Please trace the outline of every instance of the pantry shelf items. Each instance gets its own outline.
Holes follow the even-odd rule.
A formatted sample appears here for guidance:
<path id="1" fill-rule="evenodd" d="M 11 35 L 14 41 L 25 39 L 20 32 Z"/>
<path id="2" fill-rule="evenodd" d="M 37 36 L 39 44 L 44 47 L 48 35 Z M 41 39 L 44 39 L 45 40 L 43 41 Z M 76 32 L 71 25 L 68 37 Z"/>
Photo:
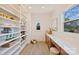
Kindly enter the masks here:
<path id="1" fill-rule="evenodd" d="M 16 38 L 20 38 L 20 36 L 7 40 L 2 39 L 2 41 L 0 41 L 0 46 L 1 46 L 12 41 L 18 39 Z M 0 37 L 1 39 L 1 35 Z"/>
<path id="2" fill-rule="evenodd" d="M 12 21 L 13 22 L 20 23 L 16 20 L 12 20 L 12 19 L 5 18 L 2 16 L 0 16 L 0 20 Z"/>
<path id="3" fill-rule="evenodd" d="M 21 23 L 20 22 L 15 20 L 7 19 L 1 16 L 0 17 L 0 27 L 19 27 L 17 26 Z"/>
<path id="4" fill-rule="evenodd" d="M 2 12 L 0 12 L 0 16 L 4 17 L 5 18 L 15 20 L 13 16 L 8 15 Z"/>
<path id="5" fill-rule="evenodd" d="M 25 28 L 26 28 L 26 24 L 24 20 L 23 21 L 22 23 L 20 23 L 20 19 L 19 18 L 18 19 L 13 16 L 4 13 L 6 13 L 0 12 L 0 55 L 15 55 L 15 54 L 19 54 L 23 48 L 26 46 L 26 37 L 27 35 L 26 35 L 26 29 Z M 19 20 L 18 20 L 19 19 Z"/>

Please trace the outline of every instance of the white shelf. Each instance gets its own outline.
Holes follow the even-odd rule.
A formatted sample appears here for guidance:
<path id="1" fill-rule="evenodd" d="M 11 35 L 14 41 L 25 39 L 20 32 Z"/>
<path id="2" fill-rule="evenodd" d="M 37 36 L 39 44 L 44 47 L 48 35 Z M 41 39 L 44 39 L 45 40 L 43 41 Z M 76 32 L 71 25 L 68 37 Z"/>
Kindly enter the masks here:
<path id="1" fill-rule="evenodd" d="M 27 35 L 25 35 L 20 36 L 23 37 Z"/>
<path id="2" fill-rule="evenodd" d="M 27 44 L 25 41 L 26 41 L 25 39 L 22 43 L 21 41 L 21 45 L 20 50 L 19 50 L 15 53 L 12 55 L 18 55 L 24 48 Z"/>
<path id="3" fill-rule="evenodd" d="M 19 21 L 14 20 L 2 17 L 1 15 L 0 18 L 0 19 L 9 21 L 17 23 L 19 23 Z"/>
<path id="4" fill-rule="evenodd" d="M 20 46 L 17 46 L 19 47 L 15 47 L 17 48 L 12 50 L 14 51 L 10 51 L 8 54 L 8 55 L 12 55 L 13 53 L 19 49 L 20 49 Z"/>
<path id="5" fill-rule="evenodd" d="M 23 31 L 27 31 L 25 30 L 20 30 Z"/>
<path id="6" fill-rule="evenodd" d="M 16 53 L 14 54 L 17 55 L 24 49 L 24 48 L 27 44 L 28 43 L 24 43 L 23 45 L 22 43 L 20 50 Z"/>
<path id="7" fill-rule="evenodd" d="M 20 49 L 18 49 L 11 55 L 19 55 L 20 51 L 21 53 Z"/>
<path id="8" fill-rule="evenodd" d="M 19 35 L 18 37 L 11 39 L 7 41 L 0 42 L 0 46 L 1 46 L 7 43 L 17 39 L 21 37 Z"/>
<path id="9" fill-rule="evenodd" d="M 21 45 L 25 43 L 27 41 L 25 40 L 24 39 L 21 43 Z"/>
<path id="10" fill-rule="evenodd" d="M 2 48 L 1 46 L 0 51 L 0 55 L 1 55 L 13 48 L 15 46 L 19 44 L 21 42 L 19 41 L 20 42 L 15 42 L 15 44 L 9 48 Z"/>
<path id="11" fill-rule="evenodd" d="M 23 48 L 28 44 L 26 43 L 25 43 L 21 45 L 21 50 L 23 50 Z"/>
<path id="12" fill-rule="evenodd" d="M 10 35 L 11 34 L 15 34 L 16 36 L 17 33 L 20 34 L 16 37 L 9 40 L 5 40 L 1 42 L 0 43 L 0 55 L 16 55 L 20 53 L 26 45 L 27 43 L 26 44 L 26 39 L 21 42 L 21 38 L 28 35 L 25 35 L 27 34 L 21 36 L 21 31 L 25 31 L 26 34 L 26 29 L 24 27 L 25 27 L 27 26 L 23 25 L 24 26 L 23 28 L 22 30 L 21 24 L 19 20 L 14 20 L 2 17 L 1 15 L 0 18 L 1 19 L 0 22 L 1 20 L 0 24 L 0 28 L 3 27 L 17 28 L 18 28 L 18 32 L 7 33 L 4 34 L 0 34 L 0 38 L 2 36 Z M 1 47 L 3 45 L 7 43 L 9 43 L 10 41 L 11 43 L 11 46 L 9 48 L 5 48 Z M 12 42 L 11 41 L 15 40 L 16 41 Z"/>
<path id="13" fill-rule="evenodd" d="M 3 36 L 12 34 L 21 33 L 19 32 L 14 32 L 10 33 L 0 34 L 0 36 Z"/>
<path id="14" fill-rule="evenodd" d="M 3 25 L 1 26 L 0 24 L 0 27 L 5 27 L 16 28 L 16 27 L 19 28 L 19 26 L 9 26 Z"/>
<path id="15" fill-rule="evenodd" d="M 16 50 L 20 49 L 20 45 L 18 45 L 16 46 L 12 49 L 5 53 L 4 55 L 12 55 Z"/>

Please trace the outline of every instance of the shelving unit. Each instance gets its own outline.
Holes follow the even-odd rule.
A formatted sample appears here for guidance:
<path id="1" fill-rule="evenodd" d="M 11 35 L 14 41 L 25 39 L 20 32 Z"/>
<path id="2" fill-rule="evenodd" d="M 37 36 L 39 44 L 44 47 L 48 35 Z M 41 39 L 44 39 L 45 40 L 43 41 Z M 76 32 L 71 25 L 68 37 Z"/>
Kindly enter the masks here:
<path id="1" fill-rule="evenodd" d="M 12 46 L 8 48 L 2 48 L 1 46 L 0 51 L 1 49 L 0 53 L 1 52 L 0 54 L 4 54 L 11 49 L 20 43 L 20 40 L 19 43 L 17 39 L 16 42 L 14 42 Z"/>
<path id="2" fill-rule="evenodd" d="M 18 21 L 10 19 L 0 16 L 0 19 L 5 19 L 2 21 L 8 21 L 12 22 L 19 23 Z"/>
<path id="3" fill-rule="evenodd" d="M 26 40 L 27 35 L 26 32 L 27 34 L 26 29 L 26 21 L 22 19 L 21 22 L 21 47 L 20 51 L 24 49 L 23 48 L 27 45 Z M 17 53 L 16 52 L 16 54 L 17 54 Z"/>
<path id="4" fill-rule="evenodd" d="M 21 36 L 17 37 L 7 41 L 0 42 L 0 46 L 1 46 L 12 41 L 18 39 L 16 38 L 21 38 L 19 37 Z"/>
<path id="5" fill-rule="evenodd" d="M 2 55 L 11 55 L 18 49 L 20 49 L 20 45 L 18 43 L 18 45 L 11 49 L 7 52 L 4 54 Z"/>
<path id="6" fill-rule="evenodd" d="M 17 19 L 19 20 L 14 20 L 2 17 L 1 15 L 0 17 L 0 55 L 18 55 L 26 45 L 27 44 L 26 41 L 26 35 L 27 37 L 26 33 L 26 29 L 24 28 L 26 28 L 26 24 L 25 20 L 21 20 Z M 5 29 L 9 28 L 11 30 L 6 30 L 5 32 L 4 28 L 7 28 Z"/>

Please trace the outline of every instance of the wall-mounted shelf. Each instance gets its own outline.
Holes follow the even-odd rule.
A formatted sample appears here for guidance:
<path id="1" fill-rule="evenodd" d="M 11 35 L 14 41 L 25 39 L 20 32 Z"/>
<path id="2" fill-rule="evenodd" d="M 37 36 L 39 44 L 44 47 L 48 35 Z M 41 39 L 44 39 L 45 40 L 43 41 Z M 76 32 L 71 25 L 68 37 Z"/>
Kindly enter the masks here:
<path id="1" fill-rule="evenodd" d="M 26 45 L 27 44 L 26 41 L 26 35 L 27 37 L 26 32 L 26 24 L 25 20 L 22 20 L 19 18 L 18 17 L 13 20 L 13 19 L 6 18 L 2 16 L 0 16 L 0 55 L 14 55 L 19 54 Z M 7 48 L 7 44 L 11 46 L 9 46 Z M 6 28 L 7 28 L 7 29 L 6 30 Z M 21 33 L 22 32 L 24 33 Z"/>
<path id="2" fill-rule="evenodd" d="M 6 18 L 5 18 L 2 16 L 0 16 L 0 19 L 4 21 L 9 21 L 17 23 L 21 23 L 19 21 Z"/>
<path id="3" fill-rule="evenodd" d="M 18 42 L 19 41 L 15 42 L 16 43 L 9 48 L 6 48 L 0 47 L 0 53 L 1 51 L 0 55 L 3 54 L 8 51 L 14 47 L 18 44 L 20 43 L 20 41 Z"/>
<path id="4" fill-rule="evenodd" d="M 16 46 L 4 54 L 5 55 L 12 55 L 16 50 L 20 48 L 20 45 L 18 45 Z"/>
<path id="5" fill-rule="evenodd" d="M 9 27 L 16 28 L 20 28 L 17 26 L 8 26 L 4 25 L 6 26 L 3 25 L 1 26 L 0 27 Z"/>
<path id="6" fill-rule="evenodd" d="M 7 41 L 0 42 L 0 46 L 1 46 L 12 41 L 18 39 L 16 38 L 21 38 L 19 37 L 21 36 L 17 37 Z"/>
<path id="7" fill-rule="evenodd" d="M 12 34 L 21 33 L 19 32 L 14 32 L 10 33 L 0 34 L 0 36 L 3 36 Z"/>

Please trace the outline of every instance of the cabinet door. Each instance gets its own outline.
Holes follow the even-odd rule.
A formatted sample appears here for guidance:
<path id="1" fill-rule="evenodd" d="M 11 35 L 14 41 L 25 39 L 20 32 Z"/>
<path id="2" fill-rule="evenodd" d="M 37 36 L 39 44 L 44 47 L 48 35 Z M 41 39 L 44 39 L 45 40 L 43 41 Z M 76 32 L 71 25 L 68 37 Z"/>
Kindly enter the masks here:
<path id="1" fill-rule="evenodd" d="M 45 39 L 46 39 L 46 42 L 49 48 L 53 45 L 52 44 L 51 40 L 47 35 Z"/>
<path id="2" fill-rule="evenodd" d="M 48 43 L 48 37 L 49 36 L 45 35 L 45 42 Z"/>
<path id="3" fill-rule="evenodd" d="M 53 45 L 59 50 L 60 53 L 60 46 L 56 44 L 53 40 L 51 40 Z"/>

